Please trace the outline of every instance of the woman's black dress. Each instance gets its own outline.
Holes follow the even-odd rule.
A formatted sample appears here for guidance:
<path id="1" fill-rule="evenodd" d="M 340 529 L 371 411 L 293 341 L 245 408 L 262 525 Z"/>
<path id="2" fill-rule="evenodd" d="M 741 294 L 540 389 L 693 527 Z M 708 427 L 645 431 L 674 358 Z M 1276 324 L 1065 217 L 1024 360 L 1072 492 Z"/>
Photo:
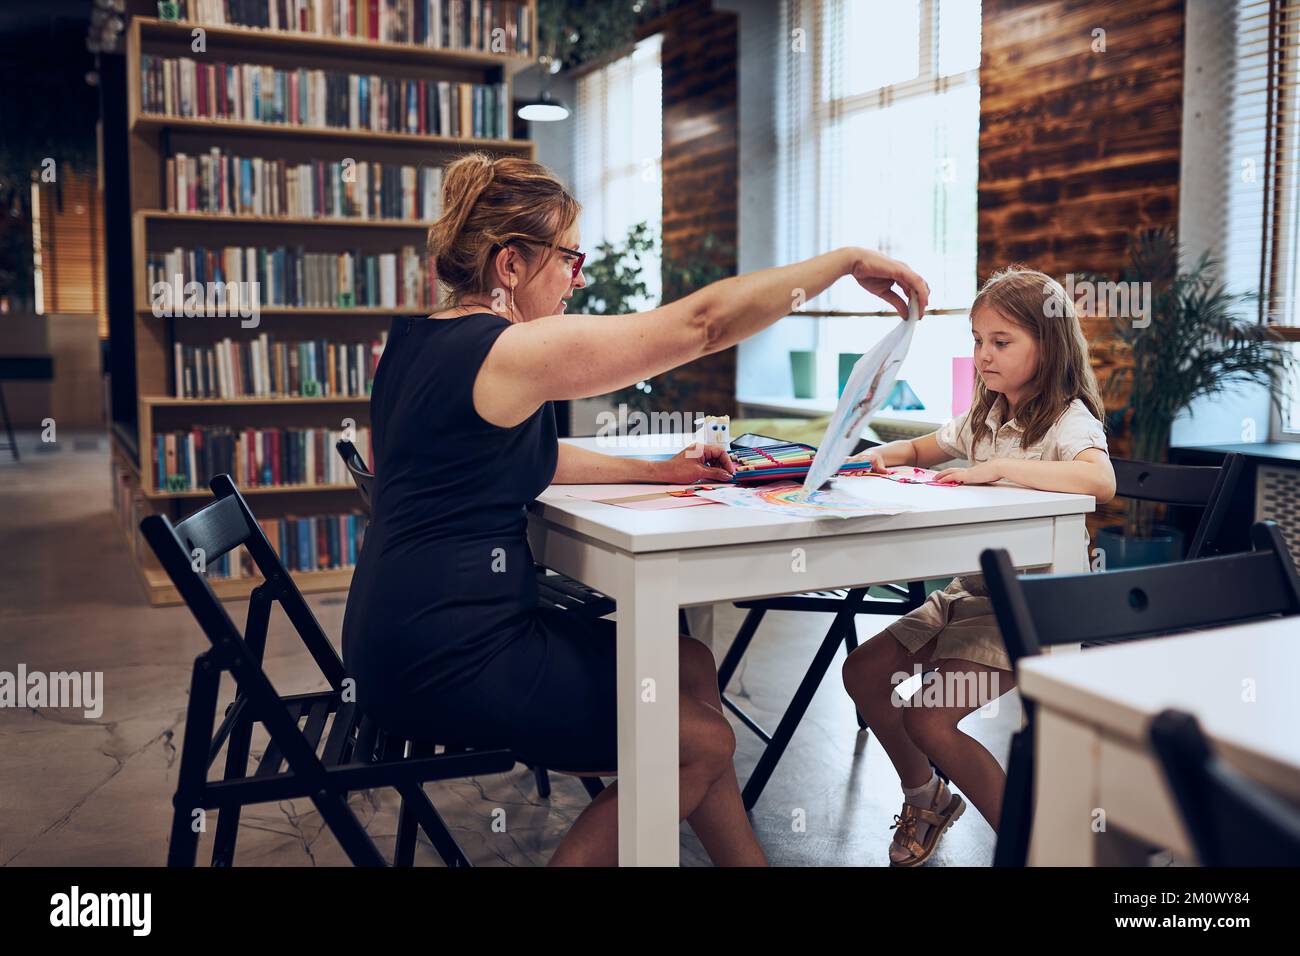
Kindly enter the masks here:
<path id="1" fill-rule="evenodd" d="M 452 319 L 396 318 L 375 377 L 370 405 L 374 464 L 373 513 L 351 585 L 343 628 L 343 655 L 348 674 L 356 679 L 358 703 L 387 730 L 415 740 L 510 748 L 527 761 L 559 770 L 612 770 L 616 765 L 614 624 L 538 606 L 534 564 L 526 538 L 526 507 L 551 482 L 559 455 L 554 414 L 549 402 L 516 428 L 502 428 L 484 421 L 474 409 L 471 390 L 484 358 L 510 322 L 486 312 Z"/>

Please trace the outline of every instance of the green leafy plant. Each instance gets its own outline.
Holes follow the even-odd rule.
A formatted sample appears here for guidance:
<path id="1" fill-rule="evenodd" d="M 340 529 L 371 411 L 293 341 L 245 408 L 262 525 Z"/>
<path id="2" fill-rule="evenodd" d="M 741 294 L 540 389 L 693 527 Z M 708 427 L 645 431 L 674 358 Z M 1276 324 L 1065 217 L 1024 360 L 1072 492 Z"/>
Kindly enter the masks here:
<path id="1" fill-rule="evenodd" d="M 680 5 L 681 0 L 540 0 L 538 7 L 539 52 L 546 65 L 556 64 L 554 68 L 571 67 L 596 60 L 627 47 L 635 41 L 638 26 Z"/>
<path id="2" fill-rule="evenodd" d="M 1248 384 L 1271 386 L 1274 405 L 1280 407 L 1293 356 L 1285 343 L 1271 337 L 1265 327 L 1243 313 L 1241 307 L 1258 299 L 1254 294 L 1231 295 L 1219 277 L 1219 263 L 1206 252 L 1186 272 L 1179 272 L 1179 248 L 1175 234 L 1167 228 L 1140 233 L 1130 241 L 1129 263 L 1120 279 L 1124 282 L 1150 283 L 1146 314 L 1139 324 L 1129 315 L 1111 316 L 1124 360 L 1107 377 L 1103 390 L 1110 401 L 1122 403 L 1110 417 L 1114 429 L 1127 431 L 1132 440 L 1132 456 L 1140 460 L 1158 462 L 1167 458 L 1172 425 L 1177 416 L 1199 398 L 1221 394 Z M 1144 502 L 1130 501 L 1125 533 L 1149 537 L 1155 520 L 1155 510 Z"/>

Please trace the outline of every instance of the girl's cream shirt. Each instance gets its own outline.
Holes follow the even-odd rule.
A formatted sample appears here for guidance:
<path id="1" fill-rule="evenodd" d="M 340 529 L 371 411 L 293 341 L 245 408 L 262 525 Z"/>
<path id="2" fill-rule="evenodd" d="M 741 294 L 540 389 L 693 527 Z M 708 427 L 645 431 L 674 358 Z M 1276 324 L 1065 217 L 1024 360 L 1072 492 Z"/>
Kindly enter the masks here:
<path id="1" fill-rule="evenodd" d="M 1023 431 L 1014 418 L 1004 423 L 999 420 L 999 402 L 985 418 L 991 433 L 982 437 L 977 447 L 972 448 L 971 410 L 943 425 L 935 435 L 938 446 L 954 458 L 962 458 L 974 463 L 1000 458 L 1053 461 L 1072 461 L 1084 450 L 1095 447 L 1105 452 L 1108 448 L 1102 424 L 1091 413 L 1081 399 L 1075 398 L 1039 441 L 1028 447 L 1022 445 Z"/>

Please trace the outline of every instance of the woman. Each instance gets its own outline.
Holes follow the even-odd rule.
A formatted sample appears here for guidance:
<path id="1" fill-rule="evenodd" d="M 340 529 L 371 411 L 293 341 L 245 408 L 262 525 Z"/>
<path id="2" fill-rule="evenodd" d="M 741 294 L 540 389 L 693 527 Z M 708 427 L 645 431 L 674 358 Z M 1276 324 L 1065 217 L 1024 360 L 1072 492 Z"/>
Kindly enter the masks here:
<path id="1" fill-rule="evenodd" d="M 344 626 L 344 657 L 362 703 L 382 726 L 409 738 L 510 748 L 524 760 L 565 772 L 611 772 L 616 768 L 615 624 L 538 607 L 533 563 L 526 539 L 526 506 L 551 483 L 725 480 L 733 469 L 724 447 L 696 445 L 668 461 L 641 463 L 558 444 L 551 401 L 601 395 L 736 344 L 787 314 L 796 295 L 812 298 L 845 274 L 907 314 L 894 282 L 926 299 L 926 284 L 903 264 L 862 249 L 842 249 L 797 264 L 727 279 L 659 309 L 620 317 L 564 316 L 565 302 L 583 284 L 575 199 L 545 168 L 531 161 L 472 154 L 450 164 L 444 178 L 443 213 L 429 232 L 430 257 L 448 294 L 448 305 L 426 319 L 395 319 L 373 386 L 371 417 L 376 476 L 372 517 L 349 597 Z M 680 642 L 680 809 L 716 865 L 762 865 L 765 861 L 744 812 L 732 762 L 735 738 L 720 704 L 713 653 L 685 636 Z M 577 819 L 549 861 L 554 865 L 617 864 L 617 791 L 617 784 L 604 790 Z"/>

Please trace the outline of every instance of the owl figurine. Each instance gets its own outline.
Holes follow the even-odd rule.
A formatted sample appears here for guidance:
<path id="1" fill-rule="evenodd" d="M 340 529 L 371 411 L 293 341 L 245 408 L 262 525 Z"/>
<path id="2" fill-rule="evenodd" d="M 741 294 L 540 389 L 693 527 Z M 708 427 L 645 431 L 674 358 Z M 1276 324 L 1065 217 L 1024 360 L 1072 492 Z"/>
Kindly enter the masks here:
<path id="1" fill-rule="evenodd" d="M 696 419 L 697 430 L 694 441 L 712 444 L 720 444 L 727 448 L 731 442 L 729 416 L 707 416 Z"/>

